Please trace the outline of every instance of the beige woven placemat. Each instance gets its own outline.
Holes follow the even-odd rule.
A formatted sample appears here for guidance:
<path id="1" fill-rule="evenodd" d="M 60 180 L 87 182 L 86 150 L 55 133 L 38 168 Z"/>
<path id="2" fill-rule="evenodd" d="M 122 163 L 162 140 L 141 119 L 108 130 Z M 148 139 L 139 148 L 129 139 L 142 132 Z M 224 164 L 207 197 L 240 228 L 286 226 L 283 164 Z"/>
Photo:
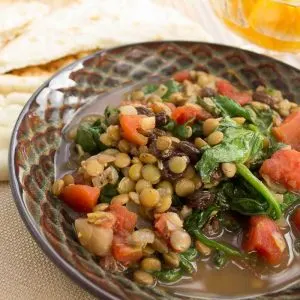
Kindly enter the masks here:
<path id="1" fill-rule="evenodd" d="M 74 283 L 55 266 L 45 255 L 35 242 L 26 228 L 19 215 L 11 194 L 10 186 L 6 183 L 0 183 L 0 265 L 0 300 L 7 300 L 24 299 L 28 300 L 45 299 L 50 300 L 58 299 L 62 300 L 73 299 L 96 299 Z"/>

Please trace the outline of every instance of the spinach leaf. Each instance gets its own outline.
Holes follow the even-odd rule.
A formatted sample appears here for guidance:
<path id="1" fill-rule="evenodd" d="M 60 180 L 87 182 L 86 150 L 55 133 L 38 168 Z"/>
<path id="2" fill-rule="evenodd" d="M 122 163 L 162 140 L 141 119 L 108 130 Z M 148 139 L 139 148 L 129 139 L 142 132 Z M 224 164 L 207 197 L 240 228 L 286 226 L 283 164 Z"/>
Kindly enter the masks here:
<path id="1" fill-rule="evenodd" d="M 176 122 L 173 120 L 169 120 L 169 121 L 165 126 L 164 124 L 163 129 L 165 129 L 167 131 L 172 132 L 174 129 L 176 125 Z"/>
<path id="2" fill-rule="evenodd" d="M 184 257 L 189 261 L 195 260 L 198 255 L 198 253 L 196 249 L 194 248 L 189 248 L 188 250 L 180 254 L 180 256 L 183 256 Z"/>
<path id="3" fill-rule="evenodd" d="M 117 124 L 119 116 L 119 109 L 108 106 L 105 108 L 104 115 L 105 119 L 108 124 Z"/>
<path id="4" fill-rule="evenodd" d="M 242 257 L 243 255 L 239 250 L 231 246 L 224 243 L 218 242 L 214 240 L 208 238 L 202 233 L 198 230 L 194 230 L 193 233 L 194 237 L 201 242 L 207 246 L 213 249 L 220 250 L 218 251 L 223 251 L 226 255 L 231 256 L 233 256 Z"/>
<path id="5" fill-rule="evenodd" d="M 198 123 L 194 123 L 192 126 L 192 136 L 195 137 L 199 137 L 203 136 L 203 128 L 202 124 Z"/>
<path id="6" fill-rule="evenodd" d="M 267 202 L 262 202 L 258 200 L 249 198 L 232 198 L 230 204 L 230 209 L 234 211 L 236 211 L 243 215 L 253 215 L 266 214 L 268 210 L 268 206 Z"/>
<path id="7" fill-rule="evenodd" d="M 210 183 L 212 174 L 219 164 L 225 162 L 237 162 L 244 163 L 250 159 L 254 159 L 259 152 L 263 146 L 263 137 L 260 133 L 245 129 L 241 127 L 227 127 L 224 132 L 224 137 L 223 141 L 219 144 L 213 147 L 206 150 L 200 160 L 196 165 L 196 168 L 199 172 L 203 182 L 206 183 Z"/>
<path id="8" fill-rule="evenodd" d="M 214 263 L 219 270 L 221 268 L 224 267 L 228 260 L 228 256 L 225 253 L 225 252 L 217 250 L 213 258 Z"/>
<path id="9" fill-rule="evenodd" d="M 239 117 L 244 117 L 247 121 L 252 122 L 253 122 L 253 120 L 249 111 L 244 108 L 236 102 L 229 98 L 224 96 L 218 96 L 214 97 L 214 101 L 215 101 L 217 107 L 221 112 L 222 116 Z"/>
<path id="10" fill-rule="evenodd" d="M 179 257 L 180 255 L 180 267 L 185 271 L 190 274 L 192 274 L 195 270 L 194 266 L 193 265 L 184 255 L 180 254 Z"/>
<path id="11" fill-rule="evenodd" d="M 190 233 L 192 233 L 194 229 L 195 230 L 199 230 L 207 223 L 210 218 L 218 213 L 219 209 L 217 206 L 212 205 L 205 210 L 201 211 L 195 210 L 191 215 L 186 218 L 184 224 L 184 228 Z"/>
<path id="12" fill-rule="evenodd" d="M 76 139 L 76 143 L 80 145 L 83 149 L 84 151 L 89 153 L 91 154 L 95 154 L 102 150 L 106 149 L 106 145 L 105 147 L 100 141 L 99 138 L 101 133 L 105 132 L 104 126 L 101 121 L 96 121 L 94 124 L 86 123 L 81 124 L 78 129 L 77 132 Z"/>
<path id="13" fill-rule="evenodd" d="M 227 211 L 221 211 L 220 215 L 219 216 L 219 220 L 224 228 L 228 231 L 231 232 L 236 233 L 242 229 L 241 225 L 231 212 Z"/>
<path id="14" fill-rule="evenodd" d="M 237 173 L 255 189 L 264 199 L 268 203 L 268 207 L 267 214 L 271 216 L 271 217 L 275 219 L 279 219 L 280 218 L 282 213 L 281 208 L 277 200 L 273 194 L 263 183 L 263 182 L 258 179 L 246 166 L 240 163 L 236 163 L 237 169 Z"/>
<path id="15" fill-rule="evenodd" d="M 101 190 L 100 198 L 100 202 L 103 203 L 110 203 L 112 198 L 117 195 L 118 195 L 117 186 L 118 185 L 106 184 Z"/>
<path id="16" fill-rule="evenodd" d="M 292 205 L 298 201 L 300 201 L 300 195 L 290 192 L 286 192 L 283 197 L 283 203 L 281 203 L 281 209 L 283 213 Z"/>
<path id="17" fill-rule="evenodd" d="M 164 85 L 168 88 L 167 92 L 164 94 L 162 98 L 164 99 L 168 99 L 170 96 L 172 94 L 176 92 L 180 92 L 181 88 L 181 85 L 177 82 L 173 80 L 168 80 Z"/>
<path id="18" fill-rule="evenodd" d="M 217 107 L 215 103 L 212 99 L 213 98 L 203 97 L 205 98 L 197 97 L 197 103 L 204 108 L 207 112 L 211 113 L 214 117 L 220 116 L 221 112 L 221 110 Z"/>
<path id="19" fill-rule="evenodd" d="M 244 108 L 253 116 L 254 124 L 257 126 L 261 133 L 267 135 L 269 134 L 273 124 L 273 117 L 275 112 L 271 109 L 266 109 L 260 110 L 250 104 L 249 104 Z"/>
<path id="20" fill-rule="evenodd" d="M 147 84 L 149 85 L 145 85 L 142 89 L 142 91 L 143 91 L 145 95 L 150 94 L 154 92 L 158 89 L 158 85 L 156 84 Z"/>
<path id="21" fill-rule="evenodd" d="M 183 272 L 182 269 L 178 268 L 179 269 L 164 270 L 156 272 L 154 272 L 155 277 L 159 280 L 163 282 L 168 282 L 168 283 L 177 281 L 183 276 Z"/>

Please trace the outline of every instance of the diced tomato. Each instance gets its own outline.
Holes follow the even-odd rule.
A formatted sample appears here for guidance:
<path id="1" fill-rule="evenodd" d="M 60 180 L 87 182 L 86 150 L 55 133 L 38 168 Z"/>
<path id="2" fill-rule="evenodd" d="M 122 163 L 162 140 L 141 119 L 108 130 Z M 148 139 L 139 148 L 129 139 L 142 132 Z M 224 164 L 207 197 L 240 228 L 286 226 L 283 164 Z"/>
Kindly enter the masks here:
<path id="1" fill-rule="evenodd" d="M 205 120 L 211 117 L 209 113 L 199 106 L 195 106 L 185 105 L 183 106 L 178 107 L 173 111 L 172 115 L 172 119 L 176 121 L 177 123 L 182 125 L 191 120 L 195 118 L 195 119 L 200 120 Z"/>
<path id="2" fill-rule="evenodd" d="M 300 111 L 297 111 L 288 116 L 279 127 L 277 127 L 273 128 L 273 132 L 275 136 L 278 140 L 290 145 L 295 149 L 299 151 L 300 151 Z"/>
<path id="3" fill-rule="evenodd" d="M 60 199 L 62 200 L 74 210 L 78 212 L 91 212 L 94 206 L 96 206 L 100 193 L 100 189 L 97 187 L 92 187 L 87 185 L 83 185 L 78 184 L 74 185 L 69 185 L 63 188 L 63 189 L 60 195 Z"/>
<path id="4" fill-rule="evenodd" d="M 187 70 L 181 70 L 183 71 L 176 72 L 173 76 L 174 80 L 178 81 L 179 82 L 183 82 L 185 80 L 189 80 L 191 79 L 190 72 Z"/>
<path id="5" fill-rule="evenodd" d="M 256 251 L 264 260 L 270 264 L 275 265 L 280 263 L 282 259 L 284 251 L 286 247 L 286 243 L 282 233 L 276 223 L 267 216 L 254 216 L 250 218 L 250 228 L 247 235 L 244 241 L 243 248 L 247 251 Z"/>
<path id="6" fill-rule="evenodd" d="M 242 92 L 240 91 L 232 85 L 232 84 L 225 80 L 220 80 L 216 82 L 216 86 L 218 91 L 220 94 L 232 99 L 233 100 L 237 102 L 241 105 L 244 105 L 253 100 L 250 94 L 246 92 Z"/>
<path id="7" fill-rule="evenodd" d="M 125 235 L 132 232 L 134 229 L 136 225 L 137 219 L 137 215 L 133 212 L 130 211 L 125 207 L 119 204 L 111 204 L 109 208 L 110 212 L 115 215 L 116 219 L 116 222 L 114 226 L 114 232 L 117 234 L 121 235 Z"/>
<path id="8" fill-rule="evenodd" d="M 271 158 L 264 161 L 260 169 L 260 173 L 262 176 L 267 175 L 274 183 L 282 185 L 289 190 L 298 191 L 300 190 L 300 152 L 293 150 L 279 150 L 273 154 Z"/>
<path id="9" fill-rule="evenodd" d="M 300 231 L 300 207 L 296 208 L 296 209 L 292 216 L 292 221 L 297 229 L 298 230 Z"/>
<path id="10" fill-rule="evenodd" d="M 119 261 L 126 265 L 128 265 L 141 259 L 142 255 L 143 255 L 141 247 L 135 247 L 127 244 L 123 237 L 115 236 L 113 241 L 112 248 L 112 253 L 114 258 Z"/>
<path id="11" fill-rule="evenodd" d="M 148 140 L 145 136 L 139 133 L 138 130 L 141 126 L 141 120 L 143 117 L 139 115 L 120 115 L 119 119 L 122 130 L 122 134 L 125 139 L 135 144 L 140 145 L 146 145 Z"/>

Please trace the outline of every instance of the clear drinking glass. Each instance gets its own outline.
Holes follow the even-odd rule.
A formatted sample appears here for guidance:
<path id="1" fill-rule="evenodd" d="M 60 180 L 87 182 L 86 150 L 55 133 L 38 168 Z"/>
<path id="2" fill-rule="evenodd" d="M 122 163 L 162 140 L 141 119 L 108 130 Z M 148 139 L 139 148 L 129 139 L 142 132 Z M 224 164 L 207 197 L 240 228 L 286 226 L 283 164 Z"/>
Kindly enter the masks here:
<path id="1" fill-rule="evenodd" d="M 300 0 L 211 0 L 213 6 L 217 14 L 224 22 L 228 26 L 235 32 L 252 42 L 266 48 L 279 51 L 300 52 Z"/>

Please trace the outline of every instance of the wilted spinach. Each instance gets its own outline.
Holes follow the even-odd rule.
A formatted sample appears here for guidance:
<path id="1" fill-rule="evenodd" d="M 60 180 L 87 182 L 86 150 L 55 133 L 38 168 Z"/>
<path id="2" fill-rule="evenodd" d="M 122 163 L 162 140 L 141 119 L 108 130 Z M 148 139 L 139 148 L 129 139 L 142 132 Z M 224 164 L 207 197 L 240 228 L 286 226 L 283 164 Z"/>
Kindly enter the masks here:
<path id="1" fill-rule="evenodd" d="M 215 102 L 217 108 L 221 111 L 221 114 L 224 118 L 225 116 L 236 117 L 244 117 L 247 121 L 252 122 L 254 121 L 249 111 L 244 108 L 239 104 L 233 100 L 227 97 L 219 95 L 213 98 Z"/>
<path id="2" fill-rule="evenodd" d="M 92 154 L 96 154 L 102 150 L 105 150 L 107 147 L 103 144 L 100 141 L 100 134 L 102 134 L 106 129 L 106 125 L 104 121 L 100 119 L 98 120 L 92 124 L 88 123 L 84 123 L 80 125 L 77 131 L 76 140 L 75 138 L 76 143 L 80 145 L 84 151 L 89 153 Z"/>
<path id="3" fill-rule="evenodd" d="M 154 92 L 158 89 L 158 85 L 156 84 L 147 84 L 149 85 L 145 85 L 142 89 L 142 90 L 146 96 L 147 93 L 148 94 L 150 94 Z"/>
<path id="4" fill-rule="evenodd" d="M 118 185 L 107 184 L 101 189 L 100 202 L 103 203 L 110 203 L 112 198 L 117 195 L 118 195 L 117 186 Z"/>
<path id="5" fill-rule="evenodd" d="M 224 251 L 217 250 L 213 258 L 213 261 L 217 268 L 219 269 L 223 267 L 224 267 L 228 260 L 228 257 Z"/>
<path id="6" fill-rule="evenodd" d="M 263 137 L 260 133 L 245 129 L 242 127 L 235 126 L 231 123 L 225 120 L 225 123 L 220 123 L 220 129 L 224 129 L 224 137 L 223 141 L 219 144 L 211 148 L 206 150 L 203 155 L 199 162 L 197 163 L 196 168 L 199 172 L 203 182 L 206 183 L 210 183 L 212 174 L 219 164 L 225 162 L 239 162 L 243 163 L 250 159 L 253 159 L 263 147 Z"/>
<path id="7" fill-rule="evenodd" d="M 164 94 L 162 98 L 164 99 L 168 99 L 170 96 L 172 94 L 176 92 L 180 92 L 181 88 L 181 85 L 177 82 L 173 80 L 169 80 L 165 83 L 164 84 L 167 88 L 168 89 L 166 93 Z"/>
<path id="8" fill-rule="evenodd" d="M 159 271 L 154 273 L 155 277 L 159 280 L 163 282 L 168 282 L 168 283 L 177 281 L 178 280 L 183 276 L 183 272 L 181 268 L 176 268 L 178 269 L 165 270 Z"/>
<path id="9" fill-rule="evenodd" d="M 283 202 L 281 204 L 281 208 L 283 213 L 292 205 L 297 202 L 300 201 L 300 195 L 290 192 L 286 192 L 283 197 Z"/>

